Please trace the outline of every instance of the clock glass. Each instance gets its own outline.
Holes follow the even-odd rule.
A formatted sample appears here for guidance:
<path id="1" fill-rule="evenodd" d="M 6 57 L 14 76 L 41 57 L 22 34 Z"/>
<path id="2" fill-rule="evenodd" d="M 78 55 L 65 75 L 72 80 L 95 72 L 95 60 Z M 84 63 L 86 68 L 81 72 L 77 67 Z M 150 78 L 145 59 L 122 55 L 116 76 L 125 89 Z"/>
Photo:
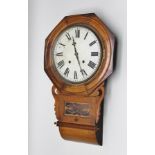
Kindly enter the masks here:
<path id="1" fill-rule="evenodd" d="M 99 38 L 97 36 L 93 30 L 84 26 L 73 26 L 68 28 L 61 32 L 59 36 L 57 38 L 54 46 L 51 51 L 51 55 L 56 69 L 60 76 L 65 80 L 72 83 L 81 83 L 88 80 L 89 79 L 95 74 L 97 70 L 100 65 L 102 56 L 103 56 L 102 49 Z"/>

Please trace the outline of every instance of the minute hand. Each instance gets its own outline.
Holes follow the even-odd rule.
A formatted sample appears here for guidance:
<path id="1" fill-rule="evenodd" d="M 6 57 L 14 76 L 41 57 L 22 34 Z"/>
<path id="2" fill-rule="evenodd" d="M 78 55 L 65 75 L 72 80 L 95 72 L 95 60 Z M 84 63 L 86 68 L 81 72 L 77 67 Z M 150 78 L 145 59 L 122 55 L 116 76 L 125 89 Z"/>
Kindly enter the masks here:
<path id="1" fill-rule="evenodd" d="M 82 70 L 82 69 L 79 59 L 78 53 L 75 45 L 76 45 L 76 41 L 75 43 L 74 39 L 73 37 L 73 44 L 72 44 L 74 47 L 75 55 L 79 65 L 80 69 L 81 72 Z"/>

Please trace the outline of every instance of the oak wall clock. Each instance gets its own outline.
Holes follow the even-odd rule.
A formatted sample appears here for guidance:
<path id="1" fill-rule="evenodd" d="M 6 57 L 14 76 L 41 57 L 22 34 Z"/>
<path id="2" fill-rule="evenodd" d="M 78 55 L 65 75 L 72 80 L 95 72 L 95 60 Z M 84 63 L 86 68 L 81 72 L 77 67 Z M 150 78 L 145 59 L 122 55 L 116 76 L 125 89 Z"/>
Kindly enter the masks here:
<path id="1" fill-rule="evenodd" d="M 102 119 L 104 91 L 104 83 L 108 76 L 112 73 L 113 69 L 113 61 L 114 41 L 114 37 L 110 31 L 107 27 L 93 12 L 89 14 L 76 15 L 68 16 L 64 17 L 62 21 L 56 26 L 46 39 L 45 44 L 44 67 L 46 73 L 52 82 L 53 84 L 52 89 L 52 93 L 54 97 L 55 101 L 55 111 L 57 119 L 56 125 L 59 127 L 60 134 L 64 139 L 69 140 L 89 143 L 102 145 Z"/>

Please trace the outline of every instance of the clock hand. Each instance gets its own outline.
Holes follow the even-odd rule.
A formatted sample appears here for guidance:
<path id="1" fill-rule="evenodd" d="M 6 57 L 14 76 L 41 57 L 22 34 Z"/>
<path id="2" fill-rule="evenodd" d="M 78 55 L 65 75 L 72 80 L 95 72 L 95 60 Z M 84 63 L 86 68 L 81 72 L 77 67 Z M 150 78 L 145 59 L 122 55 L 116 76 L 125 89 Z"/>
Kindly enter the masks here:
<path id="1" fill-rule="evenodd" d="M 76 42 L 75 42 L 73 37 L 72 36 L 73 40 L 73 44 L 72 44 L 74 47 L 75 55 L 78 61 L 79 61 L 78 53 L 75 45 L 76 45 Z"/>
<path id="2" fill-rule="evenodd" d="M 82 72 L 82 74 L 84 78 L 83 71 L 83 70 L 81 66 L 78 53 L 76 47 L 76 43 L 74 39 L 74 37 L 72 37 L 73 41 L 72 45 L 74 46 L 75 55 L 78 62 L 80 69 L 81 74 Z"/>

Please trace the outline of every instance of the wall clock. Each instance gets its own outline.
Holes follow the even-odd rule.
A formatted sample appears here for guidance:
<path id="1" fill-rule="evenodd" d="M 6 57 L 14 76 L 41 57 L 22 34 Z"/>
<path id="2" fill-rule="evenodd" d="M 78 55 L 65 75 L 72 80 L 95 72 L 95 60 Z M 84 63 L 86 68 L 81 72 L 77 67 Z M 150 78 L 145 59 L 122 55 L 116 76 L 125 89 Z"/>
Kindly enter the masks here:
<path id="1" fill-rule="evenodd" d="M 59 127 L 60 134 L 64 139 L 69 140 L 89 143 L 102 145 L 102 119 L 104 91 L 104 82 L 107 78 L 113 71 L 113 62 L 114 40 L 114 36 L 107 27 L 93 12 L 89 14 L 76 15 L 68 16 L 64 17 L 62 21 L 56 26 L 46 39 L 45 44 L 44 67 L 46 73 L 52 82 L 53 84 L 52 89 L 52 93 L 54 97 L 55 101 L 55 111 L 57 119 L 56 125 Z"/>

